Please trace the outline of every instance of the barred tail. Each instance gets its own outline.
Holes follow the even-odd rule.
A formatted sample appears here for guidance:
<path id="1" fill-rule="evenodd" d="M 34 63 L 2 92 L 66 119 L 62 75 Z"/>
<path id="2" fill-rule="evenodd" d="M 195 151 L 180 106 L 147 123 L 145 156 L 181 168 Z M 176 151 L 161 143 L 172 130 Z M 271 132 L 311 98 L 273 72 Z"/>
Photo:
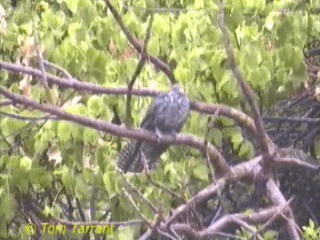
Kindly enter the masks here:
<path id="1" fill-rule="evenodd" d="M 157 160 L 164 151 L 166 151 L 169 145 L 161 144 L 156 144 L 144 142 L 136 140 L 132 140 L 119 154 L 117 164 L 118 168 L 124 172 L 142 172 L 145 167 L 146 167 L 150 170 L 154 169 L 156 165 Z"/>

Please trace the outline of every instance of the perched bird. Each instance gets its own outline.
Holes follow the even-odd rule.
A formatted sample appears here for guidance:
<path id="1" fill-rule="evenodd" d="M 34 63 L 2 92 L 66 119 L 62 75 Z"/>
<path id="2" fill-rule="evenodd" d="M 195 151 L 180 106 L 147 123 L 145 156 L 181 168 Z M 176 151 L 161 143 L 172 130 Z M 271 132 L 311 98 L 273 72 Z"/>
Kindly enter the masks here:
<path id="1" fill-rule="evenodd" d="M 189 110 L 189 101 L 178 85 L 174 85 L 170 92 L 159 96 L 155 98 L 140 126 L 143 129 L 156 133 L 159 139 L 160 140 L 162 136 L 167 135 L 174 136 L 179 133 L 187 118 Z M 168 149 L 169 145 L 161 143 L 161 141 L 157 143 L 153 143 L 141 140 L 133 140 L 119 153 L 117 165 L 122 172 L 140 172 L 143 170 L 150 170 L 154 168 L 160 155 Z"/>

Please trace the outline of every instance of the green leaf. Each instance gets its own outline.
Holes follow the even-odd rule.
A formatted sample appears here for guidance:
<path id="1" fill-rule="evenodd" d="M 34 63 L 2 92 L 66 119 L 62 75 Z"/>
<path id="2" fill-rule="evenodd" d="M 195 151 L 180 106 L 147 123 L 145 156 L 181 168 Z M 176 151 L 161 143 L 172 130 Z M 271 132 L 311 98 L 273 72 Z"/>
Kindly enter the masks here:
<path id="1" fill-rule="evenodd" d="M 8 194 L 0 198 L 1 211 L 0 209 L 0 215 L 2 219 L 3 220 L 0 222 L 5 222 L 5 220 L 10 220 L 13 218 L 16 205 L 17 205 L 15 199 L 13 195 L 9 194 Z"/>
<path id="2" fill-rule="evenodd" d="M 57 136 L 62 143 L 64 143 L 68 141 L 73 139 L 76 140 L 82 139 L 82 131 L 83 127 L 79 125 L 74 124 L 69 122 L 67 122 L 61 121 L 63 122 L 59 122 L 57 130 Z"/>
<path id="3" fill-rule="evenodd" d="M 252 145 L 249 141 L 245 141 L 241 144 L 240 149 L 238 155 L 241 157 L 249 157 L 247 158 L 253 157 L 254 153 L 254 149 Z"/>
<path id="4" fill-rule="evenodd" d="M 275 23 L 274 18 L 274 13 L 270 12 L 272 13 L 269 13 L 265 21 L 264 27 L 270 31 L 273 29 Z"/>
<path id="5" fill-rule="evenodd" d="M 208 167 L 204 164 L 198 164 L 194 169 L 193 167 L 193 172 L 192 172 L 194 177 L 197 179 L 201 180 L 202 181 L 208 182 L 208 177 L 209 171 Z"/>
<path id="6" fill-rule="evenodd" d="M 147 52 L 152 55 L 157 56 L 158 56 L 160 51 L 159 42 L 159 38 L 157 37 L 152 37 L 149 41 L 147 47 Z"/>
<path id="7" fill-rule="evenodd" d="M 276 240 L 278 235 L 279 234 L 275 231 L 269 230 L 263 234 L 263 239 L 266 240 Z"/>
<path id="8" fill-rule="evenodd" d="M 96 146 L 97 144 L 97 142 L 99 138 L 99 134 L 96 130 L 89 128 L 85 128 L 83 132 L 83 140 L 84 144 L 89 145 L 89 144 L 93 146 Z"/>
<path id="9" fill-rule="evenodd" d="M 63 122 L 59 122 L 57 132 L 57 136 L 62 143 L 67 142 L 65 141 L 71 140 L 71 134 L 70 127 L 70 123 L 69 123 L 62 121 Z"/>
<path id="10" fill-rule="evenodd" d="M 178 66 L 174 71 L 174 73 L 178 80 L 179 79 L 189 79 L 190 74 L 190 70 L 187 68 L 181 67 L 183 66 L 178 65 Z"/>
<path id="11" fill-rule="evenodd" d="M 68 166 L 63 165 L 62 166 L 55 168 L 55 171 L 54 169 L 53 174 L 58 175 L 67 175 L 69 171 L 70 170 L 66 167 Z"/>
<path id="12" fill-rule="evenodd" d="M 59 217 L 59 216 L 62 212 L 61 208 L 55 203 L 53 203 L 52 207 L 50 207 L 46 205 L 45 204 L 45 209 L 43 211 L 44 215 L 50 217 Z M 59 226 L 58 224 L 57 226 Z"/>
<path id="13" fill-rule="evenodd" d="M 79 0 L 64 0 L 64 1 L 66 4 L 68 8 L 71 12 L 75 14 L 77 11 L 79 4 Z"/>
<path id="14" fill-rule="evenodd" d="M 25 194 L 26 193 L 28 192 L 29 188 L 29 172 L 26 171 L 22 169 L 16 169 L 12 170 L 12 179 L 11 183 L 13 186 L 18 187 L 21 192 Z"/>
<path id="15" fill-rule="evenodd" d="M 5 117 L 7 118 L 2 118 L 2 121 L 0 123 L 0 127 L 3 135 L 5 136 L 9 136 L 13 133 L 19 132 L 20 129 L 26 125 L 26 123 L 24 121 L 12 119 L 13 118 L 9 118 Z"/>
<path id="16" fill-rule="evenodd" d="M 135 234 L 134 228 L 123 227 L 119 227 L 116 232 L 117 234 L 117 239 L 120 240 L 132 240 L 136 239 L 134 237 L 134 232 Z"/>
<path id="17" fill-rule="evenodd" d="M 29 157 L 25 156 L 24 157 L 20 159 L 20 168 L 26 170 L 30 170 L 32 166 L 32 161 Z"/>
<path id="18" fill-rule="evenodd" d="M 80 199 L 88 199 L 90 198 L 90 194 L 89 191 L 88 186 L 84 180 L 83 177 L 83 175 L 77 175 L 75 179 L 75 195 Z"/>
<path id="19" fill-rule="evenodd" d="M 76 183 L 75 179 L 74 174 L 69 171 L 67 172 L 65 172 L 61 174 L 61 177 L 62 181 L 68 192 L 73 193 L 74 193 L 75 189 L 75 181 Z"/>
<path id="20" fill-rule="evenodd" d="M 232 73 L 230 71 L 226 71 L 223 75 L 220 81 L 218 82 L 217 89 L 218 92 L 222 90 L 222 89 L 228 82 L 233 81 Z"/>
<path id="21" fill-rule="evenodd" d="M 33 30 L 33 26 L 31 25 L 33 25 L 32 21 L 30 21 L 25 23 L 21 25 L 20 24 L 20 29 L 24 31 L 27 35 L 31 35 Z"/>
<path id="22" fill-rule="evenodd" d="M 110 198 L 116 194 L 119 190 L 117 184 L 118 186 L 118 181 L 115 175 L 115 172 L 112 172 L 110 171 L 103 174 L 103 182 L 107 192 L 108 193 Z"/>
<path id="23" fill-rule="evenodd" d="M 31 177 L 30 178 L 30 183 L 33 184 L 38 184 L 44 188 L 45 189 L 51 189 L 52 185 L 52 178 L 51 173 L 46 171 L 45 169 L 37 168 L 36 169 L 32 169 L 30 172 L 30 176 L 33 176 Z"/>
<path id="24" fill-rule="evenodd" d="M 269 70 L 269 69 L 264 66 L 262 66 L 257 68 L 252 71 L 251 70 L 250 82 L 252 83 L 253 87 L 258 87 L 258 86 L 262 88 L 266 87 L 267 85 L 271 79 L 271 74 Z"/>
<path id="25" fill-rule="evenodd" d="M 233 147 L 234 149 L 238 148 L 238 147 L 243 141 L 244 140 L 242 135 L 241 132 L 237 132 L 233 134 L 231 138 L 232 144 L 233 142 Z"/>
<path id="26" fill-rule="evenodd" d="M 201 9 L 205 7 L 205 0 L 199 0 L 195 1 L 195 3 L 194 8 L 197 9 Z"/>
<path id="27" fill-rule="evenodd" d="M 222 137 L 223 137 L 222 133 L 220 129 L 215 128 L 211 130 L 210 133 L 211 138 L 213 142 L 213 145 L 217 146 L 221 146 L 222 142 Z"/>
<path id="28" fill-rule="evenodd" d="M 87 105 L 88 105 L 88 109 L 90 114 L 96 117 L 99 115 L 101 115 L 104 111 L 106 107 L 103 101 L 103 98 L 94 95 L 89 98 Z"/>
<path id="29" fill-rule="evenodd" d="M 81 28 L 82 26 L 83 25 L 79 22 L 73 22 L 68 25 L 68 31 L 69 39 L 71 42 L 71 43 L 75 44 L 76 47 L 77 45 L 77 34 Z"/>

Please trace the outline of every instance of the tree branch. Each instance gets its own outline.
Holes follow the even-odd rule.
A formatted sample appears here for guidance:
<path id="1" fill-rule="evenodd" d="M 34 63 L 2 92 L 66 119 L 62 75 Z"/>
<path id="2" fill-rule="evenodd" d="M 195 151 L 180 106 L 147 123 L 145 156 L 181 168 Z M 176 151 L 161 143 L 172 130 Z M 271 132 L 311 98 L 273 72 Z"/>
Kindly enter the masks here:
<path id="1" fill-rule="evenodd" d="M 232 47 L 225 21 L 224 8 L 222 2 L 219 6 L 218 24 L 221 30 L 223 39 L 223 43 L 227 54 L 229 63 L 232 71 L 236 79 L 242 90 L 242 92 L 249 104 L 251 108 L 253 114 L 253 118 L 257 131 L 258 136 L 257 140 L 261 148 L 265 161 L 267 167 L 269 167 L 269 160 L 271 157 L 269 150 L 268 137 L 265 131 L 262 119 L 260 113 L 259 108 L 256 101 L 254 92 L 250 86 L 245 80 L 238 67 L 236 63 L 235 58 Z"/>
<path id="2" fill-rule="evenodd" d="M 73 78 L 60 78 L 56 76 L 49 73 L 45 73 L 47 77 L 47 81 L 52 84 L 55 84 L 63 88 L 70 88 L 74 89 L 78 91 L 85 91 L 89 92 L 93 94 L 101 94 L 120 95 L 124 95 L 128 93 L 128 88 L 115 88 L 113 89 L 102 87 L 100 85 L 83 82 L 77 79 Z M 31 75 L 37 78 L 41 78 L 43 74 L 39 70 L 29 67 L 25 67 L 21 65 L 4 62 L 0 61 L 0 69 L 4 69 L 11 72 L 16 73 L 22 73 L 26 74 Z M 131 94 L 138 96 L 156 96 L 160 94 L 160 92 L 150 90 L 146 89 L 136 90 L 138 89 L 133 89 Z"/>
<path id="3" fill-rule="evenodd" d="M 132 90 L 136 80 L 142 69 L 145 62 L 147 51 L 146 53 L 146 49 L 149 39 L 150 39 L 152 23 L 153 23 L 153 15 L 151 15 L 148 26 L 146 35 L 141 53 L 140 57 L 139 62 L 131 79 L 129 83 L 128 84 L 128 89 L 126 105 L 126 126 L 129 127 L 132 125 L 131 106 L 131 102 Z"/>
<path id="4" fill-rule="evenodd" d="M 238 110 L 224 105 L 218 104 L 206 104 L 204 103 L 191 101 L 190 104 L 191 110 L 207 114 L 214 114 L 219 113 L 219 115 L 225 116 L 233 119 L 247 128 L 257 137 L 257 132 L 255 127 L 254 122 L 249 116 Z M 53 75 L 47 73 L 47 79 L 49 83 L 55 84 L 63 88 L 70 88 L 74 89 L 78 91 L 84 91 L 93 94 L 123 95 L 128 94 L 128 88 L 106 88 L 99 85 L 78 81 L 80 80 L 73 78 L 60 78 Z M 0 61 L 0 69 L 4 69 L 11 72 L 18 73 L 22 73 L 30 75 L 39 78 L 41 77 L 41 72 L 36 69 L 19 65 Z M 149 90 L 150 89 L 132 89 L 132 95 L 139 96 L 148 96 L 153 97 L 157 96 L 161 94 L 161 92 Z"/>
<path id="5" fill-rule="evenodd" d="M 153 142 L 158 142 L 158 138 L 157 135 L 148 131 L 140 129 L 139 130 L 133 129 L 129 129 L 121 127 L 115 124 L 76 115 L 71 114 L 66 112 L 59 108 L 52 105 L 46 104 L 40 104 L 34 101 L 29 99 L 9 92 L 4 87 L 0 87 L 0 92 L 2 94 L 16 103 L 42 111 L 58 117 L 63 120 L 74 122 L 85 126 L 93 128 L 97 130 L 103 131 L 119 137 L 124 137 L 143 140 Z M 222 176 L 225 174 L 231 174 L 230 169 L 226 161 L 218 150 L 214 146 L 205 144 L 201 140 L 194 137 L 183 134 L 180 134 L 175 138 L 168 136 L 164 136 L 161 140 L 161 142 L 170 144 L 179 145 L 183 145 L 195 148 L 199 150 L 204 153 L 208 151 L 210 159 L 215 167 L 218 176 Z"/>
<path id="6" fill-rule="evenodd" d="M 110 2 L 109 0 L 105 0 L 105 2 L 107 6 L 110 10 L 119 26 L 127 38 L 128 40 L 137 51 L 141 54 L 143 48 L 136 38 L 131 35 L 131 34 L 125 26 L 120 15 L 113 6 Z M 172 71 L 168 65 L 161 60 L 148 54 L 146 54 L 146 58 L 150 59 L 151 64 L 152 63 L 163 72 L 167 75 L 173 85 L 176 81 Z"/>

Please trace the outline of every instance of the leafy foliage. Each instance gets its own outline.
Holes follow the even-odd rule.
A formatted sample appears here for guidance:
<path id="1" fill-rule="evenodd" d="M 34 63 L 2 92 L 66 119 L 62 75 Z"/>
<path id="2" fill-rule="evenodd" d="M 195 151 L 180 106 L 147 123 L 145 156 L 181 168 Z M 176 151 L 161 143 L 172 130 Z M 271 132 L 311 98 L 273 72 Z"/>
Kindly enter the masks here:
<path id="1" fill-rule="evenodd" d="M 0 238 L 20 238 L 20 226 L 27 223 L 23 215 L 23 202 L 30 198 L 36 201 L 43 220 L 61 217 L 66 210 L 63 206 L 70 200 L 72 206 L 80 206 L 85 210 L 95 201 L 96 213 L 92 220 L 125 221 L 139 217 L 123 194 L 124 180 L 115 167 L 115 161 L 119 148 L 119 138 L 64 121 L 23 121 L 0 115 L 0 206 Z M 37 47 L 34 35 L 38 35 L 40 46 L 45 59 L 64 68 L 74 77 L 84 82 L 95 83 L 105 87 L 126 86 L 136 68 L 138 56 L 121 31 L 114 18 L 101 0 L 18 1 L 16 6 L 5 0 L 0 6 L 0 60 L 20 63 L 27 66 L 37 66 L 35 51 Z M 154 9 L 165 9 L 155 14 L 151 37 L 147 49 L 148 53 L 164 60 L 172 66 L 175 76 L 186 91 L 190 99 L 213 103 L 223 103 L 247 111 L 247 107 L 231 72 L 226 63 L 227 59 L 217 22 L 218 12 L 217 1 L 165 0 L 138 1 L 112 1 L 121 15 L 127 28 L 138 39 L 143 40 L 146 33 L 148 12 Z M 259 95 L 261 106 L 265 109 L 280 99 L 300 89 L 308 75 L 303 60 L 303 48 L 310 38 L 320 38 L 320 19 L 317 13 L 319 1 L 270 1 L 261 0 L 225 1 L 228 18 L 228 25 L 239 66 L 248 82 Z M 198 152 L 189 149 L 173 148 L 163 155 L 161 165 L 151 174 L 153 180 L 170 189 L 186 200 L 210 182 L 210 170 Z M 121 120 L 125 119 L 125 99 L 121 97 L 94 95 L 75 93 L 67 89 L 50 88 L 55 104 L 70 113 L 96 118 L 110 122 L 115 118 L 115 108 Z M 185 130 L 207 140 L 219 148 L 227 141 L 242 160 L 254 155 L 253 147 L 233 121 L 219 117 L 213 120 L 215 125 L 211 130 L 206 118 L 195 113 L 189 117 Z M 35 79 L 0 71 L 0 84 L 7 87 L 12 91 L 42 103 L 50 102 L 40 82 Z M 144 195 L 162 209 L 166 215 L 181 202 L 152 185 L 146 184 L 146 176 L 135 176 L 130 179 Z M 135 86 L 166 91 L 169 84 L 166 76 L 151 65 L 145 65 Z M 132 113 L 137 127 L 150 103 L 150 99 L 133 97 Z M 141 229 L 136 227 L 118 228 L 114 235 L 116 239 L 135 239 Z M 1 111 L 31 117 L 43 117 L 42 113 L 25 108 L 1 107 Z M 319 232 L 311 222 L 304 230 L 304 238 L 315 239 Z M 138 204 L 147 219 L 154 219 L 154 213 L 142 203 Z M 82 220 L 81 213 L 76 212 L 76 220 Z M 266 239 L 274 239 L 271 232 Z M 1 14 L 1 8 L 5 13 L 4 18 Z M 251 237 L 244 233 L 243 237 Z"/>

